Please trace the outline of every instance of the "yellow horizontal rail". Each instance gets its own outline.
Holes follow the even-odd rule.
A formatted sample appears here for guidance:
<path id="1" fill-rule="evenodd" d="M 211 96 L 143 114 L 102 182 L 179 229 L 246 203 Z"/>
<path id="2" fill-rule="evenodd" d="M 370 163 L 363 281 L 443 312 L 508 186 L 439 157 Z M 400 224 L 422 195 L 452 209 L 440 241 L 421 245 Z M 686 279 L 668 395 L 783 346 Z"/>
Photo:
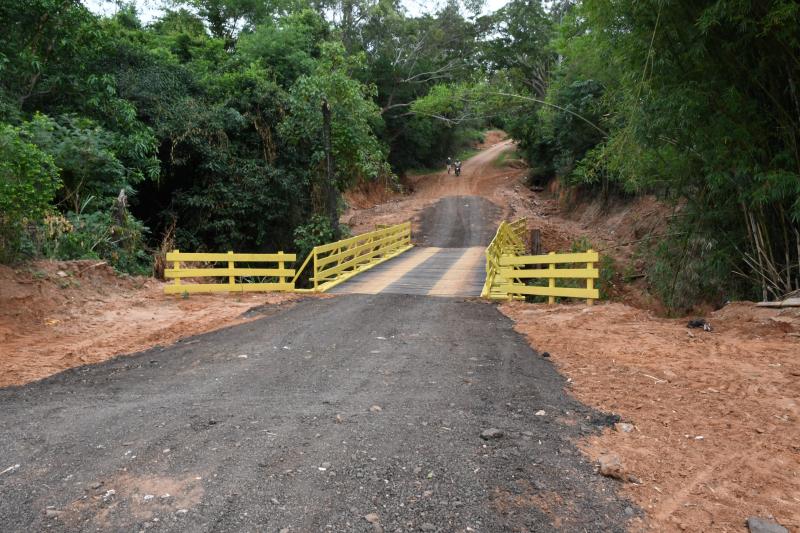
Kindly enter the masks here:
<path id="1" fill-rule="evenodd" d="M 187 262 L 225 262 L 229 261 L 240 262 L 274 262 L 285 261 L 292 262 L 296 261 L 296 254 L 284 253 L 260 254 L 262 253 L 236 253 L 232 252 L 224 253 L 194 253 L 180 252 L 176 250 L 167 253 L 166 260 L 170 262 L 178 261 Z"/>
<path id="2" fill-rule="evenodd" d="M 218 284 L 191 284 L 169 285 L 165 286 L 165 294 L 202 293 L 212 293 L 227 292 L 231 293 L 244 292 L 269 292 L 278 291 L 289 292 L 294 289 L 293 283 L 242 283 L 231 285 L 224 283 Z"/>
<path id="3" fill-rule="evenodd" d="M 210 277 L 227 277 L 231 276 L 244 277 L 258 276 L 267 277 L 279 277 L 294 276 L 294 270 L 285 268 L 281 269 L 275 268 L 271 269 L 251 268 L 182 268 L 178 270 L 170 269 L 166 269 L 164 274 L 166 278 Z"/>
<path id="4" fill-rule="evenodd" d="M 501 258 L 500 262 L 501 266 L 535 265 L 546 264 L 580 263 L 599 262 L 599 252 L 589 251 L 580 253 L 562 253 L 542 255 L 525 255 L 505 256 Z"/>
<path id="5" fill-rule="evenodd" d="M 581 279 L 586 279 L 591 278 L 595 279 L 599 278 L 599 270 L 595 268 L 575 269 L 559 268 L 555 268 L 528 270 L 523 270 L 501 267 L 499 271 L 500 275 L 507 279 L 547 279 L 551 278 L 564 279 L 576 278 Z"/>
<path id="6" fill-rule="evenodd" d="M 531 295 L 554 297 L 567 297 L 593 299 L 599 298 L 599 289 L 559 287 L 551 287 L 531 286 L 515 284 L 507 284 L 501 286 L 501 290 L 508 294 Z"/>

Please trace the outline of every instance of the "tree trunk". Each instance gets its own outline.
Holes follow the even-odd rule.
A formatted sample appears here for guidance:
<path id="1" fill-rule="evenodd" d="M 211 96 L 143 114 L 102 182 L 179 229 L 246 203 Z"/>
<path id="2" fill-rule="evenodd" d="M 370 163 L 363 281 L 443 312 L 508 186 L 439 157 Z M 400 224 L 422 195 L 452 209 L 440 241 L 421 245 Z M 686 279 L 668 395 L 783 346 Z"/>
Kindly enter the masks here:
<path id="1" fill-rule="evenodd" d="M 334 237 L 337 241 L 340 237 L 340 232 L 338 216 L 338 190 L 335 179 L 334 168 L 334 164 L 331 146 L 331 111 L 327 100 L 323 100 L 322 106 L 323 124 L 323 141 L 325 156 L 325 177 L 326 199 L 326 214 L 329 218 Z"/>

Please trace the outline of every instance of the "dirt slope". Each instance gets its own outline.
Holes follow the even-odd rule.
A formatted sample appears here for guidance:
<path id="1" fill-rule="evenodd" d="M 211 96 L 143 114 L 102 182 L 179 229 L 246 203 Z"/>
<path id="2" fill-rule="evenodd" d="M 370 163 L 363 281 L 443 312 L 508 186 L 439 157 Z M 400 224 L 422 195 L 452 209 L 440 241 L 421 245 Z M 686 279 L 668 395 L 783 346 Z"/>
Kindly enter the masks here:
<path id="1" fill-rule="evenodd" d="M 94 261 L 49 262 L 42 261 L 17 270 L 0 265 L 0 387 L 29 382 L 75 366 L 103 361 L 116 355 L 138 351 L 157 345 L 168 345 L 184 337 L 252 319 L 241 315 L 254 306 L 294 301 L 297 295 L 280 294 L 210 295 L 194 295 L 187 299 L 164 296 L 162 282 L 151 279 L 118 275 L 105 264 Z"/>

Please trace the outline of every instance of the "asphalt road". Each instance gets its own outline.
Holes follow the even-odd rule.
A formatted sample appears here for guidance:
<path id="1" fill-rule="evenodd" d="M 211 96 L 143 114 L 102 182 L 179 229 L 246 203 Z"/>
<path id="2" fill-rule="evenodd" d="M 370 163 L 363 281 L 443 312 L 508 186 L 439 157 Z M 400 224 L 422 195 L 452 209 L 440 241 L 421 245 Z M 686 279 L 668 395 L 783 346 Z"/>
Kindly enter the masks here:
<path id="1" fill-rule="evenodd" d="M 415 236 L 416 247 L 393 259 L 381 264 L 334 288 L 331 292 L 335 294 L 378 294 L 387 293 L 438 296 L 480 296 L 485 278 L 485 248 L 494 236 L 500 211 L 496 206 L 483 197 L 463 195 L 445 197 L 421 213 L 421 233 Z"/>
<path id="2" fill-rule="evenodd" d="M 621 531 L 634 508 L 618 495 L 618 483 L 598 475 L 573 444 L 579 437 L 599 430 L 613 420 L 578 403 L 564 391 L 567 385 L 548 359 L 538 356 L 493 305 L 470 299 L 397 294 L 376 294 L 305 300 L 292 306 L 255 309 L 257 320 L 101 364 L 77 368 L 22 387 L 0 389 L 0 531 L 267 531 Z M 502 430 L 503 437 L 484 441 L 479 434 L 490 427 Z"/>

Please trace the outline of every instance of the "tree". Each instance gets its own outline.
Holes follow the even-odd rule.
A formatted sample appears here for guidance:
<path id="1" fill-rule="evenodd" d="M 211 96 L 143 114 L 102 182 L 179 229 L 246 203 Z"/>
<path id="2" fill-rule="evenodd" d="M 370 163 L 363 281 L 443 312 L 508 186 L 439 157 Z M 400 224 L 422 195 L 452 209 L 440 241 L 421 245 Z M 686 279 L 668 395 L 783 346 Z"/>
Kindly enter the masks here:
<path id="1" fill-rule="evenodd" d="M 661 259 L 669 264 L 652 272 L 653 289 L 678 310 L 703 297 L 719 301 L 738 293 L 750 297 L 773 297 L 800 287 L 800 200 L 800 104 L 795 88 L 800 82 L 800 41 L 796 30 L 800 25 L 800 8 L 795 1 L 775 0 L 760 3 L 684 2 L 666 9 L 662 2 L 622 0 L 610 2 L 586 0 L 567 15 L 557 48 L 564 58 L 551 94 L 563 94 L 564 88 L 594 80 L 602 86 L 603 122 L 608 133 L 576 166 L 574 177 L 581 184 L 611 180 L 630 192 L 659 192 L 679 205 L 672 239 L 661 245 Z"/>

